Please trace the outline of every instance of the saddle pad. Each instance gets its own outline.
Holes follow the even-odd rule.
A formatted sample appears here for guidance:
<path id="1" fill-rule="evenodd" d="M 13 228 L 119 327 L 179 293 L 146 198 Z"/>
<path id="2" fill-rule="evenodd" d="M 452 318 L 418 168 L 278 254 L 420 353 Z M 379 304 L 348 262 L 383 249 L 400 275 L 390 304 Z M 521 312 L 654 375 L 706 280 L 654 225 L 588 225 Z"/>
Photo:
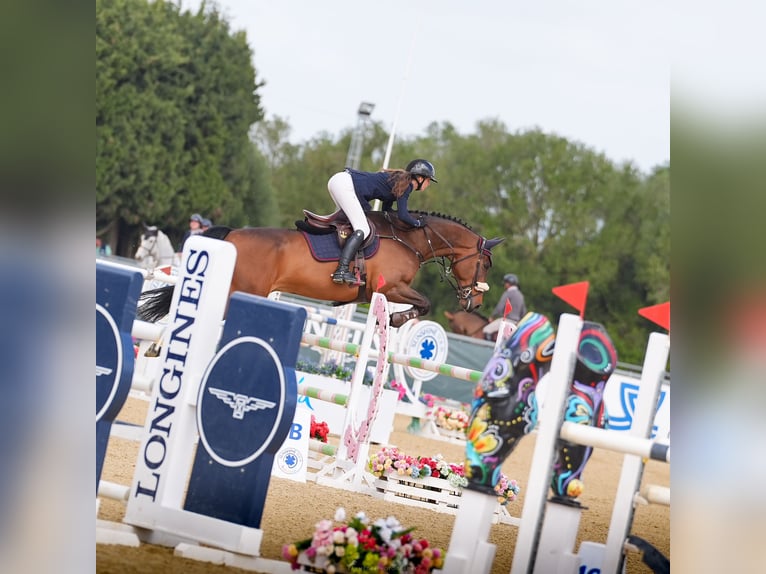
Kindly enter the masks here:
<path id="1" fill-rule="evenodd" d="M 309 234 L 304 231 L 301 231 L 308 245 L 312 255 L 317 261 L 325 262 L 330 261 L 338 261 L 341 251 L 335 233 L 322 235 L 317 235 Z M 366 260 L 375 255 L 380 245 L 380 239 L 376 236 L 372 243 L 364 249 L 364 256 Z"/>

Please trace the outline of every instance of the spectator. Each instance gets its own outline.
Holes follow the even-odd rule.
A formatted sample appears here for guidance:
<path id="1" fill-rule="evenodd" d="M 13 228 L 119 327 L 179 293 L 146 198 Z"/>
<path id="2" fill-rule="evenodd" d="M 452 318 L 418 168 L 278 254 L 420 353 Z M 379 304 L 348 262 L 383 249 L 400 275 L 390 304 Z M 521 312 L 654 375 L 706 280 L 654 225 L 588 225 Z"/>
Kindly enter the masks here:
<path id="1" fill-rule="evenodd" d="M 207 218 L 203 218 L 201 225 L 201 229 L 203 233 L 205 231 L 208 229 L 212 226 L 212 224 L 211 220 Z"/>
<path id="2" fill-rule="evenodd" d="M 191 215 L 189 222 L 189 228 L 184 235 L 180 243 L 179 252 L 182 252 L 184 245 L 186 241 L 190 236 L 202 233 L 202 229 L 203 217 L 199 213 L 195 213 Z"/>
<path id="3" fill-rule="evenodd" d="M 527 313 L 524 296 L 518 285 L 518 279 L 515 274 L 509 273 L 504 276 L 503 280 L 505 289 L 491 315 L 492 320 L 488 325 L 483 328 L 485 338 L 491 340 L 495 337 L 505 313 L 506 301 L 510 304 L 511 310 L 505 318 L 511 321 L 515 324 Z"/>
<path id="4" fill-rule="evenodd" d="M 112 256 L 112 251 L 110 246 L 108 243 L 104 243 L 101 237 L 97 236 L 96 239 L 96 257 Z"/>

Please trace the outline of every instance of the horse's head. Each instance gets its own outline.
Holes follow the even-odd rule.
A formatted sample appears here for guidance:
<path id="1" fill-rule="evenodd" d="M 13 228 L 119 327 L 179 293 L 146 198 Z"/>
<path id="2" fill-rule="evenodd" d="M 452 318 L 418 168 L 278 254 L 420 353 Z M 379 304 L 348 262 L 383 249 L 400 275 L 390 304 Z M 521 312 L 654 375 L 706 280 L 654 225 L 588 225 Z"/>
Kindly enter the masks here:
<path id="1" fill-rule="evenodd" d="M 144 225 L 144 230 L 141 236 L 141 241 L 134 257 L 137 261 L 146 263 L 147 266 L 151 266 L 153 267 L 158 259 L 158 249 L 157 245 L 158 239 L 158 228 L 155 226 L 148 226 Z"/>
<path id="2" fill-rule="evenodd" d="M 433 252 L 433 258 L 442 258 L 445 277 L 455 290 L 459 303 L 464 310 L 471 312 L 481 305 L 484 293 L 490 289 L 486 279 L 492 265 L 491 250 L 505 239 L 503 238 L 487 239 L 478 234 L 462 221 L 439 214 L 429 214 L 424 220 L 426 225 L 423 229 L 427 238 L 428 248 Z"/>

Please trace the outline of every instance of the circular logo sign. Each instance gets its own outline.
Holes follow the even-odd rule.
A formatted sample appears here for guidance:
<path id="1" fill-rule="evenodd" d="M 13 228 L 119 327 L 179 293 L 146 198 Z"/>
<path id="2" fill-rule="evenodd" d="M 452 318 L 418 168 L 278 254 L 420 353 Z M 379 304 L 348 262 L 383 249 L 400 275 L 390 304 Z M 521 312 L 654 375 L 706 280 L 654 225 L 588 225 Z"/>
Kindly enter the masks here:
<path id="1" fill-rule="evenodd" d="M 244 466 L 257 458 L 276 441 L 280 444 L 285 438 L 276 436 L 283 423 L 285 410 L 286 382 L 280 359 L 268 343 L 257 337 L 247 336 L 232 340 L 217 352 L 205 372 L 198 395 L 197 422 L 200 440 L 210 457 L 221 465 L 232 467 Z"/>
<path id="2" fill-rule="evenodd" d="M 96 303 L 96 421 L 100 421 L 112 405 L 118 391 L 121 379 L 123 366 L 123 352 L 120 333 L 116 323 L 111 315 L 103 306 Z"/>
<path id="3" fill-rule="evenodd" d="M 407 355 L 439 363 L 446 362 L 448 354 L 448 339 L 442 326 L 435 322 L 426 320 L 415 323 L 406 331 L 402 340 L 401 352 Z M 439 373 L 410 366 L 406 366 L 405 370 L 411 377 L 424 381 L 433 379 Z"/>
<path id="4" fill-rule="evenodd" d="M 300 451 L 292 447 L 282 450 L 277 458 L 278 469 L 285 474 L 295 474 L 303 468 L 303 457 Z"/>

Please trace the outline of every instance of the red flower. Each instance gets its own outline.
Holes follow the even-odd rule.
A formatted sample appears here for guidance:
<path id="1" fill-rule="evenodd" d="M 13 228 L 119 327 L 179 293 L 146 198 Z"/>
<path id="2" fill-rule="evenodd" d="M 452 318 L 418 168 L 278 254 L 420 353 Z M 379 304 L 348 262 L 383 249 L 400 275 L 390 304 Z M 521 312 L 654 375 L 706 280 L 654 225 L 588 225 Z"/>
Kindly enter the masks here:
<path id="1" fill-rule="evenodd" d="M 319 440 L 323 442 L 327 442 L 327 436 L 329 432 L 329 428 L 326 422 L 317 423 L 314 415 L 312 413 L 311 418 L 310 437 Z"/>

